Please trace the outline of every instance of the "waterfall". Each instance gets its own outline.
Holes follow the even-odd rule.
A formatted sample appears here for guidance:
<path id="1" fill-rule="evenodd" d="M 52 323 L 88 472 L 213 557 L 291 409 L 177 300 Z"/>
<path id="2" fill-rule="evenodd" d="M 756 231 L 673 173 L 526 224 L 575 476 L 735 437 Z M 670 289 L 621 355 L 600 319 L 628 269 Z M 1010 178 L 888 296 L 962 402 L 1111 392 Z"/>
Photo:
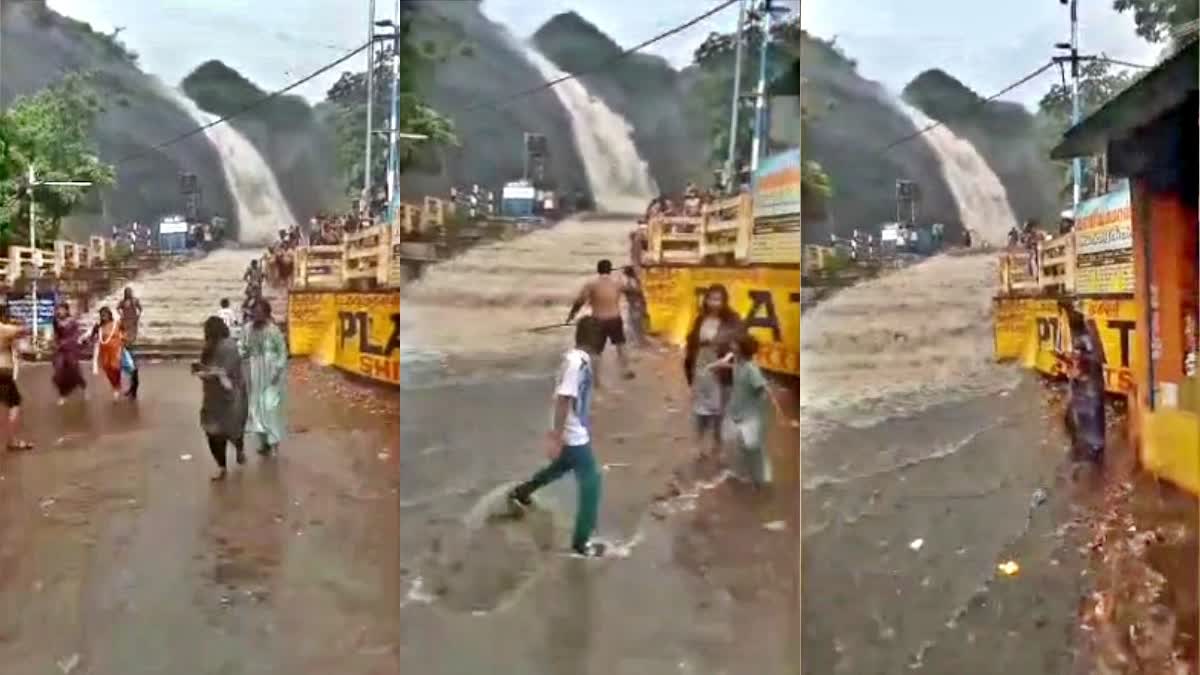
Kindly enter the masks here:
<path id="1" fill-rule="evenodd" d="M 619 213 L 641 213 L 650 199 L 657 195 L 657 187 L 649 172 L 647 164 L 639 155 L 633 140 L 631 127 L 627 121 L 590 93 L 579 79 L 573 78 L 555 85 L 552 90 L 569 115 L 574 140 L 583 162 L 589 185 L 598 210 Z M 517 46 L 548 83 L 567 75 L 533 47 L 520 41 Z"/>
<path id="2" fill-rule="evenodd" d="M 296 225 L 296 220 L 272 170 L 256 147 L 240 132 L 227 122 L 206 129 L 204 133 L 220 156 L 222 170 L 236 206 L 238 241 L 246 244 L 265 245 L 273 241 L 279 230 Z M 198 124 L 208 124 L 218 118 L 200 109 L 191 99 L 174 88 L 166 87 L 167 91 Z"/>
<path id="3" fill-rule="evenodd" d="M 1006 242 L 1007 234 L 1017 223 L 1002 183 L 973 145 L 968 141 L 959 137 L 944 125 L 939 125 L 918 137 L 926 142 L 939 161 L 940 170 L 957 204 L 964 228 L 970 230 L 978 242 L 999 246 Z M 924 129 L 935 122 L 922 112 L 898 99 L 893 104 L 912 121 L 918 130 Z"/>
<path id="4" fill-rule="evenodd" d="M 806 436 L 817 437 L 838 426 L 868 427 L 892 417 L 910 415 L 948 401 L 1004 390 L 1014 384 L 1013 371 L 993 363 L 992 304 L 998 273 L 994 254 L 980 252 L 969 255 L 942 255 L 845 289 L 804 315 L 804 330 L 801 334 L 801 414 Z M 940 170 L 956 202 L 964 227 L 971 229 L 979 243 L 1003 244 L 1016 221 L 1002 183 L 971 143 L 941 125 L 921 135 L 915 142 L 926 142 L 939 160 Z M 804 473 L 818 483 L 838 473 L 842 458 L 807 454 L 802 459 Z M 898 101 L 892 101 L 921 130 L 933 123 L 924 113 Z"/>

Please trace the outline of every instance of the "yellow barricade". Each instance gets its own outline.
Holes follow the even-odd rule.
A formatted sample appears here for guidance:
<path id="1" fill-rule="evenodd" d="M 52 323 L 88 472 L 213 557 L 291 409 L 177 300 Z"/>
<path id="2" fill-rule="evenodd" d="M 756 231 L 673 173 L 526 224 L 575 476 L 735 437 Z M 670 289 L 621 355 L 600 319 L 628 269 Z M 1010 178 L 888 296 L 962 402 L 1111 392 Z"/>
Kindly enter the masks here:
<path id="1" fill-rule="evenodd" d="M 1071 336 L 1068 320 L 1055 299 L 1035 298 L 996 298 L 994 302 L 994 349 L 997 360 L 1019 360 L 1025 367 L 1056 377 L 1062 373 L 1055 351 L 1069 351 Z M 1080 302 L 1082 313 L 1099 337 L 1105 360 L 1105 389 L 1111 393 L 1128 394 L 1133 388 L 1132 372 L 1130 368 L 1134 341 L 1137 309 L 1133 298 L 1087 299 Z"/>
<path id="2" fill-rule="evenodd" d="M 289 351 L 293 355 L 309 355 L 322 365 L 331 365 L 351 374 L 399 386 L 399 294 L 395 292 L 311 292 L 293 291 L 289 297 L 288 318 Z"/>
<path id="3" fill-rule="evenodd" d="M 799 376 L 800 290 L 800 268 L 752 267 L 646 266 L 643 285 L 650 316 L 650 330 L 672 344 L 683 345 L 697 315 L 704 292 L 711 284 L 722 284 L 729 292 L 732 307 L 742 316 L 750 331 L 759 340 L 760 348 L 757 360 L 762 368 L 784 374 Z"/>

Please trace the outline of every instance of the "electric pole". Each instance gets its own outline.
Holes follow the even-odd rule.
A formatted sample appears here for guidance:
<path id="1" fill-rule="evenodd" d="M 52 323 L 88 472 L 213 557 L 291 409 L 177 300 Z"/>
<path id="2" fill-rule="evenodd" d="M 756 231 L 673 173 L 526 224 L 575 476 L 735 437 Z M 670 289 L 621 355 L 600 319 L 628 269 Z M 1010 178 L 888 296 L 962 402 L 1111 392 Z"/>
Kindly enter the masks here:
<path id="1" fill-rule="evenodd" d="M 1072 95 L 1072 126 L 1078 125 L 1081 116 L 1079 94 L 1079 64 L 1082 59 L 1079 55 L 1077 4 L 1077 0 L 1059 0 L 1061 5 L 1069 5 L 1070 27 L 1070 43 L 1056 43 L 1057 48 L 1069 50 L 1072 81 L 1071 89 Z M 1081 195 L 1082 169 L 1080 157 L 1074 157 L 1072 161 L 1073 202 L 1072 211 L 1073 215 L 1079 204 Z"/>
<path id="2" fill-rule="evenodd" d="M 746 0 L 739 0 L 739 13 L 736 37 L 734 81 L 731 108 L 731 119 L 727 158 L 725 169 L 725 180 L 727 190 L 735 183 L 734 176 L 736 157 L 737 134 L 741 101 L 740 90 L 746 7 Z"/>
<path id="3" fill-rule="evenodd" d="M 38 339 L 38 315 L 37 282 L 40 277 L 41 253 L 37 247 L 36 226 L 35 187 L 40 186 L 67 187 L 89 187 L 94 184 L 89 181 L 37 181 L 34 165 L 31 161 L 28 167 L 27 177 L 28 181 L 29 213 L 29 246 L 31 250 L 31 261 L 33 268 L 33 277 L 31 285 L 31 329 L 33 342 L 36 346 Z M 10 264 L 20 262 L 10 260 Z"/>
<path id="4" fill-rule="evenodd" d="M 752 172 L 757 170 L 760 160 L 760 156 L 765 145 L 763 138 L 765 132 L 766 84 L 768 69 L 769 48 L 772 12 L 772 0 L 763 0 L 759 13 L 762 36 L 760 48 L 759 75 L 756 89 L 754 130 L 751 150 L 750 167 Z"/>
<path id="5" fill-rule="evenodd" d="M 369 43 L 367 51 L 366 96 L 366 121 L 363 194 L 360 208 L 365 211 L 369 211 L 371 196 L 371 172 L 373 132 L 374 82 L 375 15 L 375 0 L 369 0 L 368 19 L 368 37 Z"/>
<path id="6" fill-rule="evenodd" d="M 394 32 L 392 62 L 391 113 L 389 126 L 388 201 L 387 217 L 389 222 L 393 220 L 399 193 L 399 172 L 398 135 L 399 116 L 398 109 L 400 66 L 400 0 L 395 0 L 392 27 Z"/>

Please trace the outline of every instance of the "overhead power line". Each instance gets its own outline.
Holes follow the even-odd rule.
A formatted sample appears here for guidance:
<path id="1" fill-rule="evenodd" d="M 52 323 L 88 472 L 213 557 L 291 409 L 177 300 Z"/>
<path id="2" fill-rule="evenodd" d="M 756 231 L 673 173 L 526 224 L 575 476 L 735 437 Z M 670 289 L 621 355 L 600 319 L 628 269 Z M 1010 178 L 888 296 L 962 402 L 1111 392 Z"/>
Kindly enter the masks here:
<path id="1" fill-rule="evenodd" d="M 982 109 L 984 105 L 1037 77 L 1054 66 L 1054 62 L 1050 61 L 1036 70 L 996 93 L 975 103 L 971 112 L 975 112 Z M 881 149 L 880 154 L 886 153 L 893 148 L 916 138 L 933 129 L 943 125 L 942 121 L 936 121 L 913 133 L 894 141 Z"/>
<path id="2" fill-rule="evenodd" d="M 269 93 L 236 111 L 193 129 L 145 150 L 118 160 L 114 165 L 118 165 L 144 157 L 194 136 L 252 110 L 268 102 L 301 86 L 351 59 L 369 47 L 372 42 L 367 42 L 334 61 L 329 63 L 306 76 L 281 89 Z"/>
<path id="3" fill-rule="evenodd" d="M 582 76 L 596 73 L 606 69 L 620 60 L 653 44 L 687 29 L 707 19 L 738 2 L 740 0 L 724 0 L 720 4 L 698 16 L 632 47 L 624 49 L 616 55 L 598 63 L 588 69 L 565 75 L 534 87 L 497 100 L 472 104 L 460 112 L 467 113 L 482 109 L 494 109 L 509 103 L 549 89 L 562 83 Z"/>

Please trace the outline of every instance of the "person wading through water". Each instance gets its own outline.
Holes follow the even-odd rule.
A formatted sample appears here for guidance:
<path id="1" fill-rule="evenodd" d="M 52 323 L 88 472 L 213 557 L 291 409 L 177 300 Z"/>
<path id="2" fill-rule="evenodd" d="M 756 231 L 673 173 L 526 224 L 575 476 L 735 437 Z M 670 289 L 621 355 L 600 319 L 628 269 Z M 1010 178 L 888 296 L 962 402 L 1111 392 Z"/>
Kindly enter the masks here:
<path id="1" fill-rule="evenodd" d="M 204 324 L 204 344 L 200 361 L 192 366 L 192 372 L 202 380 L 202 405 L 200 411 L 200 422 L 206 436 L 209 449 L 219 469 L 212 480 L 222 480 L 226 475 L 226 457 L 227 445 L 234 446 L 237 464 L 245 464 L 243 438 L 248 414 L 246 386 L 239 351 L 224 320 L 217 316 L 210 316 Z"/>
<path id="2" fill-rule="evenodd" d="M 16 341 L 31 334 L 27 326 L 11 323 L 7 306 L 3 304 L 0 308 L 0 404 L 8 409 L 7 448 L 10 452 L 33 449 L 32 443 L 19 439 L 18 436 L 22 398 L 16 381 L 18 363 L 16 351 Z"/>
<path id="3" fill-rule="evenodd" d="M 285 414 L 288 348 L 282 333 L 273 320 L 271 307 L 267 299 L 259 298 L 254 306 L 252 322 L 243 328 L 243 337 L 239 345 L 245 364 L 247 377 L 249 410 L 245 431 L 257 435 L 260 440 L 259 454 L 266 456 L 276 452 L 285 434 L 286 426 Z"/>
<path id="4" fill-rule="evenodd" d="M 570 472 L 574 472 L 577 484 L 578 498 L 571 548 L 575 553 L 586 556 L 601 556 L 604 551 L 603 545 L 590 540 L 596 526 L 601 492 L 601 476 L 592 450 L 590 408 L 594 375 L 593 362 L 603 345 L 604 329 L 600 319 L 585 315 L 576 325 L 575 346 L 564 354 L 554 391 L 552 426 L 545 436 L 547 458 L 551 461 L 530 479 L 514 488 L 508 495 L 509 503 L 519 512 L 532 505 L 531 494 Z"/>
<path id="5" fill-rule="evenodd" d="M 70 306 L 66 303 L 61 303 L 56 307 L 53 328 L 55 343 L 52 364 L 53 374 L 52 379 L 59 393 L 58 405 L 63 405 L 68 397 L 77 390 L 82 391 L 86 399 L 86 381 L 81 370 L 80 363 L 83 357 L 83 346 L 81 342 L 81 330 L 77 319 L 71 315 Z"/>
<path id="6" fill-rule="evenodd" d="M 1089 328 L 1087 320 L 1072 303 L 1060 301 L 1059 306 L 1066 313 L 1071 339 L 1071 353 L 1055 352 L 1070 378 L 1068 405 L 1065 416 L 1065 423 L 1072 442 L 1072 453 L 1075 458 L 1086 457 L 1094 462 L 1102 462 L 1106 443 L 1106 421 L 1103 354 L 1096 337 Z"/>
<path id="7" fill-rule="evenodd" d="M 728 369 L 716 370 L 709 367 L 730 353 L 733 342 L 744 330 L 742 320 L 729 304 L 728 292 L 723 285 L 713 284 L 705 293 L 701 310 L 687 336 L 684 362 L 685 376 L 692 392 L 692 410 L 697 438 L 700 442 L 710 431 L 713 439 L 713 452 L 719 455 L 722 445 L 721 423 L 732 384 L 732 374 Z"/>
<path id="8" fill-rule="evenodd" d="M 624 282 L 612 277 L 613 266 L 610 260 L 604 259 L 597 263 L 597 276 L 585 283 L 570 310 L 565 323 L 570 324 L 582 307 L 586 305 L 590 308 L 590 313 L 599 323 L 602 338 L 596 353 L 597 361 L 607 343 L 611 342 L 616 348 L 619 364 L 625 379 L 632 379 L 636 376 L 629 367 L 625 346 L 626 339 L 620 309 L 620 302 L 625 286 Z M 593 368 L 596 389 L 600 389 L 599 362 Z"/>
<path id="9" fill-rule="evenodd" d="M 633 266 L 627 266 L 622 269 L 625 279 L 624 293 L 631 336 L 635 344 L 644 347 L 646 328 L 649 318 L 647 304 L 642 287 Z"/>
<path id="10" fill-rule="evenodd" d="M 129 398 L 136 399 L 138 395 L 139 383 L 139 372 L 132 348 L 137 343 L 141 315 L 143 311 L 140 300 L 136 298 L 132 288 L 126 287 L 124 291 L 124 295 L 117 308 L 120 319 L 120 325 L 125 338 L 125 345 L 128 361 L 132 368 L 129 372 L 130 382 L 127 394 Z"/>
<path id="11" fill-rule="evenodd" d="M 93 374 L 103 372 L 112 387 L 114 400 L 120 399 L 122 395 L 121 386 L 122 372 L 133 372 L 132 360 L 125 347 L 126 339 L 119 322 L 115 321 L 111 310 L 107 307 L 101 307 L 99 311 L 99 322 L 93 330 L 92 338 L 93 344 Z"/>

